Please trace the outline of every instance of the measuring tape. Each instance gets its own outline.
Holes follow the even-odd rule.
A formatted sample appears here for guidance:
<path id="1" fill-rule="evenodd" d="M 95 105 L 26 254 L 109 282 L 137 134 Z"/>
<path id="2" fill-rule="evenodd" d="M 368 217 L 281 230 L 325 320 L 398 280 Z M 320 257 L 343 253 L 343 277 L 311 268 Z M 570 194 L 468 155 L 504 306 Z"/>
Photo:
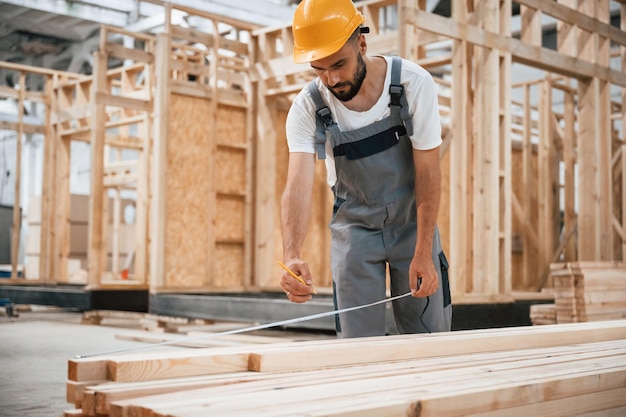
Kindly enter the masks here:
<path id="1" fill-rule="evenodd" d="M 385 303 L 403 298 L 411 295 L 413 293 L 409 292 L 404 294 L 389 298 L 387 298 L 371 303 L 363 305 L 326 312 L 270 323 L 257 325 L 244 328 L 236 329 L 218 333 L 214 333 L 205 335 L 188 337 L 175 340 L 158 343 L 135 347 L 113 350 L 102 352 L 83 355 L 76 355 L 76 358 L 80 359 L 110 354 L 119 353 L 148 348 L 195 340 L 213 338 L 228 335 L 235 334 L 281 326 L 322 318 L 365 308 Z"/>

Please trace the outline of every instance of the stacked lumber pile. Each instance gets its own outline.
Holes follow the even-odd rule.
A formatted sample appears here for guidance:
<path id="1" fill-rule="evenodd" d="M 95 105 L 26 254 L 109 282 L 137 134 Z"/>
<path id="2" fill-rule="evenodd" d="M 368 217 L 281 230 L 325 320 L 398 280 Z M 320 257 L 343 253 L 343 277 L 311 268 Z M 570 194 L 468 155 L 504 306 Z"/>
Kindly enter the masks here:
<path id="1" fill-rule="evenodd" d="M 551 264 L 551 275 L 554 285 L 554 304 L 531 305 L 530 317 L 533 324 L 547 324 L 610 320 L 626 318 L 626 262 L 571 262 L 569 263 L 557 263 Z"/>
<path id="2" fill-rule="evenodd" d="M 613 321 L 464 331 L 426 335 L 408 335 L 340 340 L 322 340 L 261 345 L 96 356 L 68 360 L 68 399 L 77 409 L 66 411 L 66 416 L 130 417 L 281 416 L 468 416 L 617 416 L 626 415 L 626 319 Z"/>
<path id="3" fill-rule="evenodd" d="M 234 331 L 252 326 L 256 324 L 248 322 L 218 321 L 170 316 L 157 315 L 145 313 L 105 310 L 91 310 L 83 313 L 81 324 L 100 325 L 128 329 L 115 335 L 115 339 L 156 344 L 166 344 L 171 346 L 197 348 L 244 345 L 299 341 L 315 339 L 329 339 L 335 337 L 328 334 L 316 333 L 300 333 L 266 329 L 240 334 L 221 335 L 218 339 L 209 336 L 219 333 Z"/>

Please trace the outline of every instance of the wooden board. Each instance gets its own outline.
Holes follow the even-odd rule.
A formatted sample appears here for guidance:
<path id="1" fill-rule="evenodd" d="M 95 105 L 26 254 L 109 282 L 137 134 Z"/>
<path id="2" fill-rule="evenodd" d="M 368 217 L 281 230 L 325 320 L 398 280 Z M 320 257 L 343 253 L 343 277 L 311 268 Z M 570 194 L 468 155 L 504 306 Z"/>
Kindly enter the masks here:
<path id="1" fill-rule="evenodd" d="M 83 413 L 87 416 L 150 416 L 193 417 L 206 415 L 253 416 L 294 416 L 299 412 L 309 416 L 452 416 L 531 415 L 560 417 L 582 413 L 614 415 L 626 406 L 626 320 L 608 322 L 582 323 L 468 331 L 426 335 L 411 335 L 340 340 L 327 340 L 242 347 L 110 356 L 69 361 L 76 374 L 84 363 L 89 369 L 98 361 L 106 365 L 109 382 L 86 388 L 82 394 Z"/>

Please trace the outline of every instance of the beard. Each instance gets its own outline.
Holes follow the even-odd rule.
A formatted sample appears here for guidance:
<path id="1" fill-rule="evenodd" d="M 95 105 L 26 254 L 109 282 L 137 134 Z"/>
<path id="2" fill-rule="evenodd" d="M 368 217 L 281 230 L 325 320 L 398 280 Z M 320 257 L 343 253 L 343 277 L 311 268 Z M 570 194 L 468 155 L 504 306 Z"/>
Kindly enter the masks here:
<path id="1" fill-rule="evenodd" d="M 338 83 L 332 86 L 327 86 L 331 93 L 339 100 L 345 102 L 352 100 L 356 96 L 360 89 L 366 75 L 366 65 L 360 53 L 357 53 L 357 68 L 354 76 L 352 80 Z M 349 87 L 346 91 L 336 91 L 335 89 L 342 87 Z"/>

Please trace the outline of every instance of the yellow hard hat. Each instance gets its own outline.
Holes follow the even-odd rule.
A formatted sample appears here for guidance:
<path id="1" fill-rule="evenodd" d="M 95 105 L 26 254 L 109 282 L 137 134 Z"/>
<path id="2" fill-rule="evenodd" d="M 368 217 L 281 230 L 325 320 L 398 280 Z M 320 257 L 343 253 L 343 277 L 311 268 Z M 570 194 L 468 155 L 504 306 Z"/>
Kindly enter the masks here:
<path id="1" fill-rule="evenodd" d="M 342 47 L 352 34 L 365 20 L 365 16 L 358 11 L 351 0 L 303 0 L 298 6 L 295 11 L 292 26 L 292 30 L 294 38 L 294 62 L 303 63 L 321 59 L 335 53 Z"/>

